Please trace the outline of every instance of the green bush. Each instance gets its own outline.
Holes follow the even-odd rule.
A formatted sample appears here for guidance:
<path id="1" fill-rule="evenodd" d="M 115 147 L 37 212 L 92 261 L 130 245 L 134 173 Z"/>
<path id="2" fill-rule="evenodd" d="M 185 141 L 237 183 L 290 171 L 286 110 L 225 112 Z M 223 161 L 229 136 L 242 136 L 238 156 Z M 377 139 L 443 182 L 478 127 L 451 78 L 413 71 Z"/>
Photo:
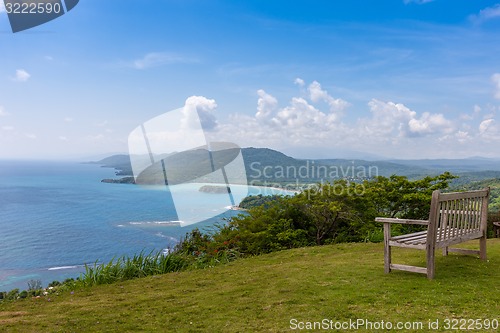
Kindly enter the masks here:
<path id="1" fill-rule="evenodd" d="M 14 300 L 18 298 L 19 296 L 19 289 L 16 288 L 8 292 L 5 297 L 8 300 Z"/>

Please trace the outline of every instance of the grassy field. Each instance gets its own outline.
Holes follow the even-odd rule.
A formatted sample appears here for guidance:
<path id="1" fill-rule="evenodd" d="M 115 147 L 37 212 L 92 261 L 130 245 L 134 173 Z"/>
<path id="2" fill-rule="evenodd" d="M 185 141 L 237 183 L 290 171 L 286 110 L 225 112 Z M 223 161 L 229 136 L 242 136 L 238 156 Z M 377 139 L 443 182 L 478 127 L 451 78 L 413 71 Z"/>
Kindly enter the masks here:
<path id="1" fill-rule="evenodd" d="M 473 325 L 471 320 L 479 319 L 483 326 L 489 320 L 500 320 L 500 239 L 488 240 L 488 263 L 474 257 L 451 254 L 447 257 L 437 256 L 436 280 L 430 281 L 423 275 L 403 272 L 383 273 L 383 244 L 346 244 L 296 249 L 237 261 L 229 264 L 212 268 L 151 277 L 114 284 L 81 289 L 48 298 L 22 300 L 0 304 L 0 332 L 283 332 L 296 331 L 308 322 L 322 322 L 335 330 L 335 324 L 359 321 L 360 327 L 350 326 L 352 332 L 375 331 L 376 325 L 394 325 L 391 331 L 414 332 L 430 332 L 429 323 L 438 324 L 438 331 L 460 332 L 460 324 Z M 394 249 L 394 263 L 423 264 L 425 259 L 424 251 Z M 411 326 L 415 325 L 413 329 L 395 329 L 398 322 Z M 481 328 L 475 332 L 497 332 L 498 330 Z M 444 328 L 447 324 L 455 324 L 458 329 Z"/>

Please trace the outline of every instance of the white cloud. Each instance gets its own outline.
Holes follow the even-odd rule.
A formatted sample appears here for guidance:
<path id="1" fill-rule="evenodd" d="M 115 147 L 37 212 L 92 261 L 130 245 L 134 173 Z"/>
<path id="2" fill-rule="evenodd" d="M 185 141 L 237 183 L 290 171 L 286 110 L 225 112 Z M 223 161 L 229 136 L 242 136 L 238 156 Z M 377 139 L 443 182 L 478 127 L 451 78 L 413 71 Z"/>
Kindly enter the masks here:
<path id="1" fill-rule="evenodd" d="M 315 102 L 323 101 L 329 104 L 331 112 L 340 112 L 349 106 L 349 103 L 339 98 L 334 98 L 328 94 L 328 92 L 322 89 L 320 83 L 314 81 L 309 85 L 308 90 L 310 97 L 311 101 L 317 103 Z"/>
<path id="2" fill-rule="evenodd" d="M 337 113 L 331 111 L 331 104 L 326 112 L 321 110 L 311 103 L 313 102 L 302 97 L 293 97 L 287 106 L 280 108 L 276 98 L 263 90 L 258 90 L 257 111 L 254 117 L 238 114 L 233 114 L 228 123 L 221 123 L 217 135 L 218 140 L 234 142 L 241 146 L 263 146 L 279 148 L 284 147 L 318 147 L 329 141 L 333 145 L 339 144 L 342 139 L 350 129 L 345 127 L 340 121 Z M 314 84 L 311 88 L 314 98 L 323 101 L 331 102 L 335 100 L 321 90 L 319 84 Z"/>
<path id="3" fill-rule="evenodd" d="M 411 119 L 408 124 L 409 125 L 409 129 L 412 134 L 421 135 L 437 133 L 447 133 L 451 132 L 452 128 L 452 123 L 448 120 L 441 114 L 431 114 L 425 111 L 420 119 Z"/>
<path id="4" fill-rule="evenodd" d="M 186 99 L 184 108 L 183 112 L 185 116 L 185 119 L 183 119 L 183 126 L 186 126 L 186 128 L 198 128 L 197 120 L 192 117 L 194 113 L 191 111 L 196 110 L 201 123 L 202 128 L 207 131 L 212 131 L 216 129 L 218 125 L 214 112 L 217 107 L 215 100 L 211 99 L 201 96 L 192 96 Z"/>
<path id="5" fill-rule="evenodd" d="M 276 110 L 278 103 L 277 99 L 271 95 L 266 93 L 264 90 L 260 89 L 257 93 L 259 97 L 257 103 L 257 111 L 256 115 L 257 120 L 266 121 L 268 120 L 270 115 Z"/>
<path id="6" fill-rule="evenodd" d="M 288 105 L 280 108 L 278 101 L 275 97 L 263 90 L 258 90 L 257 113 L 252 117 L 236 113 L 230 117 L 229 122 L 220 123 L 217 139 L 234 142 L 241 146 L 263 146 L 286 150 L 302 148 L 309 150 L 340 148 L 365 151 L 376 150 L 392 155 L 394 150 L 409 149 L 414 146 L 412 151 L 414 154 L 417 141 L 424 147 L 435 146 L 434 142 L 439 141 L 467 142 L 471 136 L 470 132 L 464 128 L 459 131 L 454 130 L 457 126 L 442 114 L 426 112 L 420 114 L 401 103 L 387 102 L 372 98 L 364 115 L 360 109 L 356 113 L 361 115 L 356 122 L 350 124 L 343 121 L 337 110 L 343 110 L 349 103 L 341 99 L 334 98 L 325 91 L 316 80 L 308 86 L 306 97 L 292 97 Z M 325 109 L 321 109 L 324 102 L 328 105 Z"/>
<path id="7" fill-rule="evenodd" d="M 312 156 L 322 153 L 328 155 L 336 149 L 371 152 L 392 157 L 411 158 L 417 155 L 424 157 L 442 157 L 451 158 L 455 156 L 478 155 L 477 146 L 489 147 L 500 140 L 500 127 L 496 124 L 494 115 L 477 122 L 482 111 L 480 106 L 475 105 L 467 117 L 448 119 L 445 114 L 434 112 L 418 112 L 402 103 L 373 99 L 364 107 L 356 109 L 352 113 L 358 115 L 358 119 L 341 118 L 338 113 L 331 110 L 343 108 L 345 104 L 333 103 L 336 99 L 323 90 L 317 81 L 307 85 L 307 95 L 300 86 L 297 96 L 290 98 L 289 103 L 281 107 L 277 98 L 262 89 L 257 91 L 256 112 L 252 117 L 237 112 L 224 121 L 215 119 L 217 105 L 215 101 L 201 96 L 193 96 L 187 99 L 183 111 L 195 107 L 202 121 L 212 124 L 209 141 L 231 141 L 241 146 L 268 147 L 290 153 L 300 150 Z M 179 135 L 168 139 L 173 143 Z M 185 124 L 189 124 L 189 119 L 185 119 Z"/>
<path id="8" fill-rule="evenodd" d="M 60 136 L 57 138 L 61 141 L 66 141 L 64 142 L 68 141 L 68 138 L 65 136 Z"/>
<path id="9" fill-rule="evenodd" d="M 69 122 L 67 123 L 72 122 L 73 122 L 74 119 L 70 117 L 65 117 L 64 120 L 64 122 Z"/>
<path id="10" fill-rule="evenodd" d="M 9 113 L 5 111 L 4 107 L 2 106 L 0 106 L 0 116 L 5 116 L 9 115 Z"/>
<path id="11" fill-rule="evenodd" d="M 15 128 L 12 126 L 2 126 L 2 130 L 5 131 L 13 131 Z"/>
<path id="12" fill-rule="evenodd" d="M 480 24 L 487 21 L 498 18 L 500 18 L 500 4 L 497 4 L 491 7 L 488 7 L 482 10 L 476 15 L 471 15 L 469 18 L 473 23 Z"/>
<path id="13" fill-rule="evenodd" d="M 332 130 L 339 119 L 338 114 L 333 111 L 344 108 L 339 106 L 341 100 L 334 99 L 325 92 L 321 90 L 321 88 L 317 82 L 311 88 L 311 100 L 325 100 L 330 106 L 330 112 L 323 112 L 312 105 L 305 99 L 300 97 L 293 97 L 288 106 L 280 109 L 276 98 L 262 90 L 258 90 L 257 112 L 255 116 L 255 120 L 262 125 L 266 125 L 275 128 L 279 128 L 280 131 L 292 132 L 296 135 L 302 134 L 310 137 L 309 133 L 313 127 L 315 131 L 322 132 Z"/>
<path id="14" fill-rule="evenodd" d="M 408 132 L 408 122 L 416 117 L 416 112 L 411 110 L 402 104 L 390 102 L 384 102 L 373 98 L 368 104 L 368 105 L 373 116 L 372 119 L 361 119 L 362 126 L 368 135 L 385 136 L 389 135 L 406 136 Z"/>
<path id="15" fill-rule="evenodd" d="M 296 78 L 294 81 L 295 84 L 301 87 L 303 87 L 305 84 L 304 80 L 300 78 Z"/>
<path id="16" fill-rule="evenodd" d="M 469 140 L 470 140 L 469 132 L 465 131 L 458 131 L 455 135 L 456 138 L 458 142 L 463 143 Z"/>
<path id="17" fill-rule="evenodd" d="M 32 140 L 37 138 L 36 134 L 30 133 L 26 133 L 24 134 L 26 138 L 31 139 L 32 139 Z"/>
<path id="18" fill-rule="evenodd" d="M 13 76 L 13 80 L 17 82 L 26 82 L 31 76 L 28 72 L 23 69 L 19 69 L 15 71 L 17 72 L 16 73 L 14 78 Z"/>
<path id="19" fill-rule="evenodd" d="M 429 3 L 434 1 L 436 0 L 404 0 L 402 1 L 406 4 L 416 3 L 414 4 L 420 4 L 418 5 Z"/>
<path id="20" fill-rule="evenodd" d="M 495 73 L 491 78 L 492 82 L 494 83 L 495 87 L 494 97 L 497 99 L 500 99 L 500 73 Z"/>
<path id="21" fill-rule="evenodd" d="M 187 63 L 196 62 L 196 60 L 173 53 L 165 52 L 155 52 L 146 54 L 144 57 L 134 60 L 129 66 L 136 69 L 140 70 L 172 64 L 181 63 Z"/>
<path id="22" fill-rule="evenodd" d="M 417 118 L 417 112 L 413 111 L 403 104 L 391 102 L 384 102 L 373 98 L 368 104 L 373 115 L 373 119 L 365 119 L 361 120 L 364 129 L 370 134 L 378 136 L 390 135 L 400 137 L 408 137 L 423 136 L 437 134 L 447 134 L 452 132 L 453 128 L 452 122 L 448 120 L 441 114 L 432 114 L 428 112 L 424 112 L 420 118 Z"/>
<path id="23" fill-rule="evenodd" d="M 496 132 L 495 120 L 493 119 L 486 119 L 481 122 L 479 126 L 479 134 L 484 136 L 485 135 L 491 134 L 495 132 Z"/>

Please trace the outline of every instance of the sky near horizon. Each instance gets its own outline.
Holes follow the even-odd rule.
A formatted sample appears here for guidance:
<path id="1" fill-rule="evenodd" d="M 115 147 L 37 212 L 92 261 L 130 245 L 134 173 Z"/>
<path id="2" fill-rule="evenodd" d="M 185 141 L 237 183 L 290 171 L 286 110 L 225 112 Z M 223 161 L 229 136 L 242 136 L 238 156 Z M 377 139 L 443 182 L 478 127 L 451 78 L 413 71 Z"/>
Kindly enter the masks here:
<path id="1" fill-rule="evenodd" d="M 0 159 L 15 158 L 75 158 L 127 151 L 127 137 L 136 127 L 152 118 L 185 105 L 194 105 L 212 120 L 211 134 L 218 140 L 226 140 L 244 147 L 269 147 L 299 158 L 331 158 L 357 155 L 412 159 L 429 158 L 500 157 L 500 1 L 470 0 L 295 1 L 189 0 L 82 0 L 73 10 L 54 20 L 24 32 L 12 33 L 5 8 L 0 5 Z"/>

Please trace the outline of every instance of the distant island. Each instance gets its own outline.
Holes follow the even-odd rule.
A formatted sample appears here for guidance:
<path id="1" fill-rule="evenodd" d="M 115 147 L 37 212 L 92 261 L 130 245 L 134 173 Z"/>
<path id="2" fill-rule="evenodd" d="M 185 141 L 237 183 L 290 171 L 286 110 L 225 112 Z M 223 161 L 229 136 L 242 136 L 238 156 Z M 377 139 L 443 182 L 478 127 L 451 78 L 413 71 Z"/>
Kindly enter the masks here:
<path id="1" fill-rule="evenodd" d="M 129 177 L 125 177 L 116 179 L 109 179 L 109 178 L 100 180 L 103 183 L 107 183 L 126 184 L 135 184 L 135 178 L 133 177 L 127 176 Z"/>
<path id="2" fill-rule="evenodd" d="M 226 186 L 208 185 L 204 185 L 199 188 L 199 191 L 204 193 L 221 194 L 226 194 L 228 193 L 228 189 Z"/>

